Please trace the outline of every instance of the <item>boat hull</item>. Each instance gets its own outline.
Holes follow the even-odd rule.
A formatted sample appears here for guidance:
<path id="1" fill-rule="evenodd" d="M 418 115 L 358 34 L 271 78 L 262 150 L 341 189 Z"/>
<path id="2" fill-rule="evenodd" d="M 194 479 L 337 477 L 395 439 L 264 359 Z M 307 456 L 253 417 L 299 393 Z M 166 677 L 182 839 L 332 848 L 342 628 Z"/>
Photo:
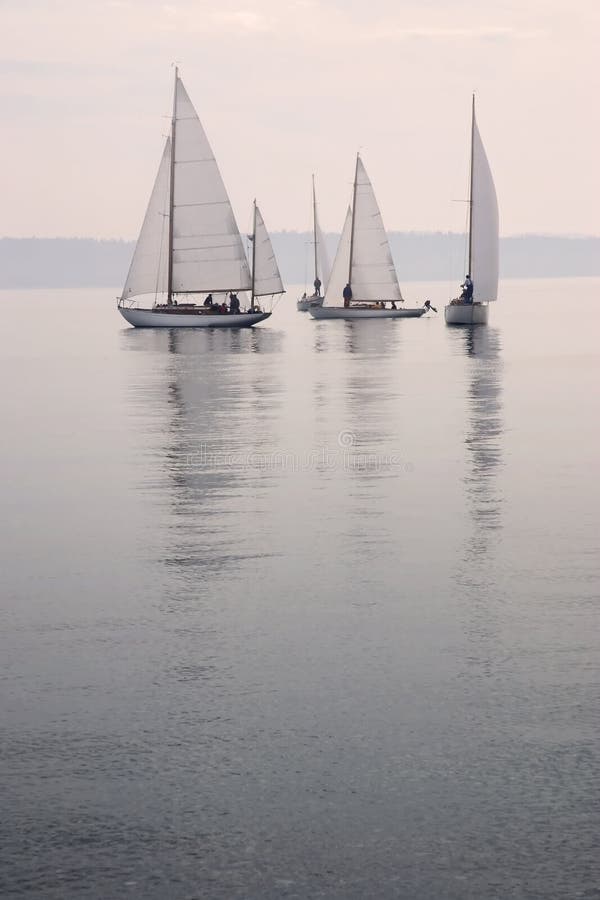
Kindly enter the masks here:
<path id="1" fill-rule="evenodd" d="M 476 303 L 474 304 L 448 304 L 445 308 L 445 320 L 447 325 L 464 325 L 487 324 L 488 318 L 489 304 Z"/>
<path id="2" fill-rule="evenodd" d="M 332 306 L 312 307 L 308 308 L 311 316 L 316 319 L 341 319 L 346 320 L 365 319 L 419 318 L 427 311 L 422 307 L 398 309 L 386 309 L 351 307 L 336 307 Z"/>
<path id="3" fill-rule="evenodd" d="M 323 305 L 323 296 L 314 296 L 303 298 L 298 299 L 297 304 L 297 311 L 308 311 L 311 306 L 320 307 Z"/>
<path id="4" fill-rule="evenodd" d="M 176 312 L 163 312 L 151 309 L 144 309 L 133 307 L 118 306 L 119 311 L 128 323 L 136 327 L 165 328 L 226 328 L 251 327 L 271 316 L 271 312 L 262 312 L 231 314 L 215 314 Z"/>

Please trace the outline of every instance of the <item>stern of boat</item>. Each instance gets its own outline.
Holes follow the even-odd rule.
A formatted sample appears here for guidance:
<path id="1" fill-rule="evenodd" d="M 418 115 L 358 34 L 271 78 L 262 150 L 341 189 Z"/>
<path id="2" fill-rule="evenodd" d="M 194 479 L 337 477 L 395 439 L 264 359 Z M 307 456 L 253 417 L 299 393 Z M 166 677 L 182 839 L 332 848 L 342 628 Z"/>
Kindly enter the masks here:
<path id="1" fill-rule="evenodd" d="M 481 303 L 470 304 L 458 303 L 450 303 L 445 308 L 445 320 L 447 325 L 464 325 L 487 324 L 489 305 Z"/>

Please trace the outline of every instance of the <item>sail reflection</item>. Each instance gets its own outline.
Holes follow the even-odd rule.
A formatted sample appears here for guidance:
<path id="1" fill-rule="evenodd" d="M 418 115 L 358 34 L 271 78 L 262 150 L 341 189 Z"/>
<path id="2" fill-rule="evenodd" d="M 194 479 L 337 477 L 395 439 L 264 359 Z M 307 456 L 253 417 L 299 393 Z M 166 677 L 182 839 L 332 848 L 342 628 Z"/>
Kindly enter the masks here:
<path id="1" fill-rule="evenodd" d="M 148 444 L 153 446 L 155 482 L 142 484 L 143 490 L 157 494 L 166 516 L 164 532 L 171 538 L 163 543 L 159 554 L 166 566 L 195 591 L 199 577 L 215 577 L 257 553 L 257 541 L 239 527 L 239 506 L 252 501 L 259 508 L 268 482 L 278 474 L 263 463 L 278 444 L 277 423 L 282 400 L 278 361 L 283 349 L 283 333 L 272 330 L 130 330 L 123 333 L 123 345 L 128 350 L 147 352 L 149 359 L 141 368 L 145 376 L 132 388 L 135 407 L 147 424 Z M 254 354 L 260 354 L 262 362 L 258 366 Z"/>
<path id="2" fill-rule="evenodd" d="M 503 415 L 502 402 L 502 368 L 500 330 L 487 326 L 474 326 L 461 333 L 470 368 L 468 388 L 468 415 L 465 442 L 466 451 L 464 484 L 473 528 L 473 535 L 470 547 L 471 551 L 483 554 L 487 552 L 492 533 L 502 528 L 502 515 L 503 497 L 497 476 L 502 464 Z"/>

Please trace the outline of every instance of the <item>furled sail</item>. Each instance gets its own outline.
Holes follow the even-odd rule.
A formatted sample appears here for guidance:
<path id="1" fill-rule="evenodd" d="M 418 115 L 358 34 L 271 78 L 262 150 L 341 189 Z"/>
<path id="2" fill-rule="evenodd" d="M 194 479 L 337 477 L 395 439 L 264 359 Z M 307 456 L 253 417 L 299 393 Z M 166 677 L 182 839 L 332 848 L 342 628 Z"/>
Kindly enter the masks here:
<path id="1" fill-rule="evenodd" d="M 172 291 L 179 292 L 234 290 L 245 290 L 251 288 L 251 276 L 241 237 L 227 193 L 211 148 L 199 119 L 181 80 L 177 76 L 175 106 L 175 136 L 173 232 L 173 276 Z"/>
<path id="2" fill-rule="evenodd" d="M 253 257 L 254 261 L 254 296 L 259 296 L 283 293 L 284 289 L 279 270 L 272 246 L 271 241 L 259 209 L 255 205 L 255 220 Z"/>
<path id="3" fill-rule="evenodd" d="M 362 161 L 359 156 L 356 169 L 354 217 L 350 282 L 354 301 L 402 301 L 401 293 L 385 229 L 375 195 Z"/>
<path id="4" fill-rule="evenodd" d="M 168 137 L 164 150 L 128 274 L 122 294 L 123 299 L 133 296 L 148 293 L 159 294 L 167 291 L 168 266 L 169 210 L 169 191 L 171 148 L 171 141 Z"/>
<path id="5" fill-rule="evenodd" d="M 328 282 L 323 303 L 327 306 L 339 306 L 343 301 L 343 290 L 348 280 L 350 256 L 350 242 L 352 223 L 352 209 L 348 207 L 347 213 Z"/>
<path id="6" fill-rule="evenodd" d="M 496 301 L 498 286 L 498 264 L 499 222 L 496 192 L 490 167 L 479 132 L 473 110 L 471 222 L 471 276 L 473 283 L 473 299 L 478 302 Z"/>

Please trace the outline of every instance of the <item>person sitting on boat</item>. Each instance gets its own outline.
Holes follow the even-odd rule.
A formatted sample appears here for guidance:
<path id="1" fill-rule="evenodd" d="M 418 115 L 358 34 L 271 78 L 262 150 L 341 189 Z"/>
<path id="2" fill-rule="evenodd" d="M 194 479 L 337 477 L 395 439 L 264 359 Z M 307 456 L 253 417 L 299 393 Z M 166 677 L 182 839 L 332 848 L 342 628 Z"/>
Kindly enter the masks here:
<path id="1" fill-rule="evenodd" d="M 432 311 L 436 313 L 437 313 L 437 308 L 436 308 L 431 304 L 429 300 L 425 300 L 424 305 L 425 310 L 428 311 Z"/>
<path id="2" fill-rule="evenodd" d="M 237 294 L 232 292 L 229 296 L 230 302 L 229 309 L 232 314 L 236 314 L 240 312 L 240 302 Z"/>
<path id="3" fill-rule="evenodd" d="M 209 293 L 206 298 L 203 305 L 207 308 L 211 308 L 213 305 L 213 299 L 212 294 Z"/>
<path id="4" fill-rule="evenodd" d="M 347 283 L 343 290 L 343 294 L 344 306 L 346 308 L 350 306 L 350 302 L 352 299 L 352 290 L 350 284 L 351 283 Z"/>
<path id="5" fill-rule="evenodd" d="M 473 293 L 473 283 L 469 273 L 467 273 L 464 282 L 461 286 L 463 290 L 459 299 L 467 304 L 472 303 Z"/>
<path id="6" fill-rule="evenodd" d="M 317 275 L 314 281 L 314 296 L 320 296 L 320 291 L 322 283 L 318 276 L 319 275 Z"/>

